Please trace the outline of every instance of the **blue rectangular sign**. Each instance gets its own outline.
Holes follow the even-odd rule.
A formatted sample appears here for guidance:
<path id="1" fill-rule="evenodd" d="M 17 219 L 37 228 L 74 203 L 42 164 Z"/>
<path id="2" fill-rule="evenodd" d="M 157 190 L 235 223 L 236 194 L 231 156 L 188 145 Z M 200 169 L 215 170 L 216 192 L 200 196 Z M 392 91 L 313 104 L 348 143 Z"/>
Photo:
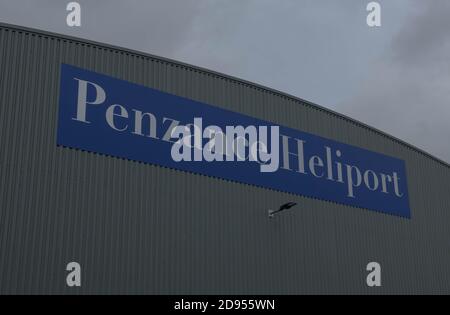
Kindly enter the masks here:
<path id="1" fill-rule="evenodd" d="M 271 189 L 410 218 L 410 212 L 405 164 L 402 160 L 262 120 L 97 73 L 69 65 L 62 64 L 61 73 L 57 144 L 65 146 L 153 164 Z M 255 146 L 251 145 L 254 138 L 261 142 Z"/>

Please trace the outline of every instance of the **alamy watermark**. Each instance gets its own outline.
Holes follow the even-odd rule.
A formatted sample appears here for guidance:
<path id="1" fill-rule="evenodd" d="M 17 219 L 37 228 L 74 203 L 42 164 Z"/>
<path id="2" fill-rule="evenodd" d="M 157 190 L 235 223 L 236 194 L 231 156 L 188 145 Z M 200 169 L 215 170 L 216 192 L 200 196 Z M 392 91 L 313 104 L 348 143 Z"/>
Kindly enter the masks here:
<path id="1" fill-rule="evenodd" d="M 279 126 L 234 126 L 230 125 L 225 127 L 225 132 L 220 126 L 212 125 L 203 128 L 203 119 L 195 116 L 193 124 L 184 125 L 180 125 L 172 129 L 171 136 L 178 139 L 172 146 L 171 153 L 172 159 L 177 162 L 184 161 L 204 161 L 211 162 L 215 161 L 224 162 L 241 162 L 248 161 L 260 163 L 260 172 L 274 172 L 278 170 L 279 166 Z M 269 142 L 269 129 L 270 131 L 270 145 Z M 204 140 L 208 141 L 203 145 Z"/>
<path id="2" fill-rule="evenodd" d="M 369 27 L 380 27 L 381 25 L 381 7 L 379 3 L 375 1 L 371 1 L 373 2 L 368 3 L 366 7 L 366 9 L 369 13 L 366 18 L 366 22 Z"/>
<path id="3" fill-rule="evenodd" d="M 67 4 L 66 9 L 66 10 L 70 12 L 68 13 L 66 18 L 66 22 L 69 27 L 72 27 L 77 26 L 77 27 L 81 26 L 81 7 L 79 3 L 77 2 L 71 2 Z"/>

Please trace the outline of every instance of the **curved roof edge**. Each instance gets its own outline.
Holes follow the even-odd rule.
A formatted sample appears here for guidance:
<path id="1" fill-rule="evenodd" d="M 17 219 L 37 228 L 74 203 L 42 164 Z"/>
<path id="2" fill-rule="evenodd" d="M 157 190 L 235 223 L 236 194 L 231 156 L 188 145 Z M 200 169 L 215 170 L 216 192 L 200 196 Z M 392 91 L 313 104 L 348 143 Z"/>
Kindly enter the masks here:
<path id="1" fill-rule="evenodd" d="M 154 55 L 135 50 L 113 45 L 67 35 L 17 25 L 1 22 L 0 23 L 0 28 L 8 28 L 23 32 L 33 33 L 51 37 L 58 38 L 89 45 L 98 46 L 113 50 L 124 52 L 138 56 L 159 60 L 176 65 L 192 69 L 217 76 L 217 77 L 226 79 L 250 86 L 251 87 L 260 89 L 280 96 L 289 98 L 293 100 L 323 111 L 336 116 L 361 127 L 366 128 L 372 131 L 397 142 L 445 166 L 450 168 L 450 164 L 419 148 L 396 137 L 348 116 L 314 103 L 284 92 L 242 79 L 229 75 L 186 63 L 167 58 Z"/>

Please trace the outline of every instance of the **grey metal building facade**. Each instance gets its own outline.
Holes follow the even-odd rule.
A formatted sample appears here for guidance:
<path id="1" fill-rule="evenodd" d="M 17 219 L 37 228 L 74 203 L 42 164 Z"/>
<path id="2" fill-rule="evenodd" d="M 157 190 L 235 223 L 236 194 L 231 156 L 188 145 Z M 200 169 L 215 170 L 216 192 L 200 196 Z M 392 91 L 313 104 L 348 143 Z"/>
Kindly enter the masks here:
<path id="1" fill-rule="evenodd" d="M 231 77 L 181 63 L 125 49 L 0 23 L 0 293 L 74 293 L 213 294 L 396 293 L 450 293 L 450 165 L 412 146 L 352 119 L 289 95 Z M 60 69 L 61 63 L 73 65 L 219 107 L 402 159 L 406 165 L 412 219 L 407 219 L 367 210 L 161 167 L 58 146 L 56 142 Z M 371 288 L 366 285 L 366 264 L 372 261 L 380 262 L 382 269 L 382 287 Z M 65 266 L 70 261 L 79 262 L 82 268 L 82 287 L 67 287 Z M 267 209 L 294 200 L 300 206 L 272 220 L 267 218 Z M 448 135 L 443 135 L 443 143 L 448 142 Z"/>

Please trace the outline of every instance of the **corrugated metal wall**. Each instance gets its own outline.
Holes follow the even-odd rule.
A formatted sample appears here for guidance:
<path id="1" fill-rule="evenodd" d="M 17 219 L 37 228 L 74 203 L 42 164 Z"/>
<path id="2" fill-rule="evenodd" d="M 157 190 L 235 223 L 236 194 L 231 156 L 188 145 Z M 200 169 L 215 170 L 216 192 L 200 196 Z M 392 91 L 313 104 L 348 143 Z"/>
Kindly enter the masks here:
<path id="1" fill-rule="evenodd" d="M 104 293 L 225 294 L 370 293 L 450 293 L 450 221 L 449 166 L 399 141 L 351 120 L 289 96 L 225 76 L 151 56 L 31 30 L 0 24 L 0 293 Z M 67 63 L 280 124 L 400 158 L 406 161 L 412 220 L 369 211 L 188 173 L 56 146 L 56 135 L 60 63 Z M 365 267 L 369 261 L 378 261 L 382 267 L 382 288 L 367 288 Z M 78 261 L 82 268 L 82 288 L 66 287 L 66 263 Z M 287 201 L 296 201 L 300 205 L 271 221 L 267 217 L 267 208 L 277 206 Z"/>

